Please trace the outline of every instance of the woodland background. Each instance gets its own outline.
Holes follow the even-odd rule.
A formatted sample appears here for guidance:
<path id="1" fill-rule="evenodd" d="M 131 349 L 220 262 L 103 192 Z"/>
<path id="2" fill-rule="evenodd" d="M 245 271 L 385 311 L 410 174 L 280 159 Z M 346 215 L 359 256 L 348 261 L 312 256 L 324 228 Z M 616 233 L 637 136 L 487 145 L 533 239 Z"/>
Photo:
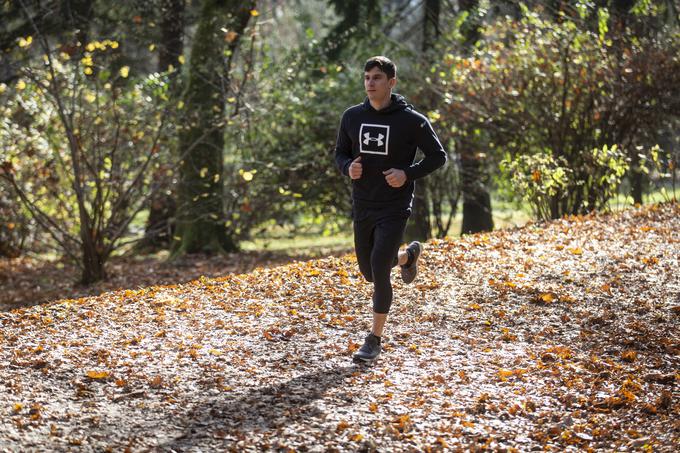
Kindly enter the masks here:
<path id="1" fill-rule="evenodd" d="M 680 100 L 680 31 L 678 4 L 672 0 L 520 1 L 367 0 L 227 1 L 167 0 L 107 2 L 86 0 L 1 1 L 0 60 L 0 254 L 3 258 L 2 285 L 17 293 L 40 295 L 48 287 L 60 292 L 64 281 L 91 285 L 130 269 L 158 266 L 169 268 L 190 256 L 228 256 L 228 262 L 245 271 L 257 263 L 309 254 L 308 247 L 322 247 L 320 254 L 351 248 L 349 186 L 331 162 L 340 113 L 363 99 L 362 64 L 368 56 L 387 54 L 399 64 L 399 92 L 429 117 L 451 157 L 448 167 L 419 184 L 408 239 L 427 239 L 494 229 L 494 224 L 515 224 L 614 209 L 646 201 L 668 201 L 676 197 Z M 269 247 L 286 249 L 286 254 L 263 253 Z M 30 285 L 43 276 L 42 290 Z"/>

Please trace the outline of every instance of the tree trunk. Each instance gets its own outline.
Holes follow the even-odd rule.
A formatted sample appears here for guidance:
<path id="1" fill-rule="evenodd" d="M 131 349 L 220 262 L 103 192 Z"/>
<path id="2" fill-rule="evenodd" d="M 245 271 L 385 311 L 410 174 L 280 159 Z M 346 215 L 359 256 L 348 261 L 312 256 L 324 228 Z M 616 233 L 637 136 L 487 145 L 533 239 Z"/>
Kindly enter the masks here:
<path id="1" fill-rule="evenodd" d="M 175 198 L 168 193 L 172 190 L 169 183 L 164 183 L 162 188 L 155 193 L 149 201 L 149 214 L 145 227 L 145 236 L 137 246 L 137 250 L 149 249 L 153 250 L 163 247 L 168 247 L 171 243 L 175 228 L 174 219 L 176 212 Z M 185 0 L 160 0 L 161 30 L 161 40 L 159 48 L 158 72 L 166 72 L 170 66 L 179 67 L 178 57 L 183 54 L 183 39 Z M 174 98 L 179 96 L 181 83 L 180 71 L 175 71 L 169 75 L 171 82 L 170 96 Z M 162 181 L 166 180 L 163 175 L 159 175 Z M 160 171 L 165 172 L 166 168 Z"/>
<path id="2" fill-rule="evenodd" d="M 105 267 L 106 257 L 96 251 L 97 249 L 92 240 L 86 241 L 84 240 L 82 247 L 83 265 L 81 275 L 81 284 L 86 285 L 105 279 L 106 277 Z"/>
<path id="3" fill-rule="evenodd" d="M 166 71 L 170 65 L 178 68 L 178 57 L 183 54 L 183 38 L 184 22 L 185 0 L 160 0 L 161 16 L 161 42 L 159 46 L 159 53 L 158 70 L 162 72 Z M 179 72 L 173 73 L 178 74 Z"/>
<path id="4" fill-rule="evenodd" d="M 89 27 L 93 17 L 94 11 L 92 0 L 72 0 L 63 2 L 61 6 L 62 10 L 62 14 L 66 21 L 71 24 L 72 27 L 76 34 L 76 40 L 82 44 L 81 49 L 85 49 L 88 39 L 88 35 Z"/>
<path id="5" fill-rule="evenodd" d="M 205 0 L 202 9 L 192 48 L 184 94 L 185 116 L 179 142 L 181 154 L 176 235 L 177 239 L 173 245 L 172 257 L 185 253 L 220 253 L 237 250 L 236 242 L 227 234 L 223 209 L 223 197 L 224 93 L 220 92 L 221 87 L 229 87 L 230 62 L 242 34 L 251 16 L 250 12 L 254 7 L 254 1 L 244 2 L 232 0 Z M 229 42 L 228 64 L 224 64 L 225 54 L 223 47 L 216 43 Z M 220 28 L 225 28 L 236 35 L 225 35 Z"/>
<path id="6" fill-rule="evenodd" d="M 422 179 L 416 183 L 413 207 L 413 214 L 411 220 L 407 225 L 405 236 L 408 241 L 414 240 L 425 241 L 432 237 L 432 233 L 427 185 L 427 179 Z M 440 0 L 426 0 L 424 7 L 425 11 L 423 23 L 423 33 L 422 50 L 427 59 L 428 52 L 432 50 L 432 48 L 439 36 L 439 24 Z M 430 92 L 426 92 L 424 98 L 424 102 L 428 108 L 434 103 Z"/>
<path id="7" fill-rule="evenodd" d="M 462 192 L 463 194 L 463 219 L 462 223 L 461 234 L 467 234 L 485 231 L 492 231 L 494 226 L 492 215 L 492 210 L 490 196 L 483 182 L 482 167 L 478 157 L 468 150 L 464 149 L 460 153 L 461 161 Z"/>
<path id="8" fill-rule="evenodd" d="M 631 195 L 635 204 L 643 204 L 643 174 L 639 171 L 630 171 L 629 177 L 631 184 Z"/>
<path id="9" fill-rule="evenodd" d="M 81 267 L 81 284 L 88 285 L 106 278 L 105 265 L 108 256 L 104 254 L 101 239 L 95 230 L 93 212 L 89 211 L 85 199 L 81 176 L 81 151 L 80 146 L 74 138 L 70 143 L 74 168 L 74 189 L 77 195 L 80 224 L 79 224 L 81 243 L 82 262 Z M 62 14 L 72 30 L 75 31 L 76 41 L 80 43 L 80 53 L 83 53 L 89 38 L 88 34 L 94 11 L 92 0 L 72 0 L 62 4 Z"/>
<path id="10" fill-rule="evenodd" d="M 441 0 L 426 0 L 424 5 L 425 9 L 423 35 L 423 49 L 426 53 L 435 43 L 439 36 L 439 19 L 441 7 Z"/>
<path id="11" fill-rule="evenodd" d="M 405 233 L 405 237 L 407 241 L 411 241 L 415 240 L 422 241 L 426 241 L 432 237 L 432 233 L 430 223 L 430 215 L 425 180 L 421 179 L 416 184 L 413 205 L 413 210 L 411 218 L 407 225 Z"/>
<path id="12" fill-rule="evenodd" d="M 492 210 L 489 193 L 484 182 L 483 167 L 475 152 L 470 150 L 470 144 L 462 143 L 460 155 L 463 202 L 463 217 L 461 234 L 474 233 L 484 231 L 491 231 L 493 227 Z M 463 25 L 462 30 L 465 37 L 465 46 L 470 52 L 480 36 L 480 25 L 475 13 L 478 6 L 478 0 L 459 0 L 460 9 L 470 14 Z"/>

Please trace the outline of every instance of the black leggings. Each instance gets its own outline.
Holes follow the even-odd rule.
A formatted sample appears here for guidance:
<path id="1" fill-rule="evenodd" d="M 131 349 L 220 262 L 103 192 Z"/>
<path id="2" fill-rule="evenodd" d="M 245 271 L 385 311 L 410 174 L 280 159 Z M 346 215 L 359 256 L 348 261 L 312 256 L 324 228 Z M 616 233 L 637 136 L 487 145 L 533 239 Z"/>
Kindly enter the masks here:
<path id="1" fill-rule="evenodd" d="M 374 313 L 388 314 L 392 301 L 393 295 L 390 277 L 392 267 L 396 266 L 398 262 L 398 251 L 401 244 L 409 213 L 406 211 L 399 213 L 379 211 L 362 210 L 354 215 L 354 232 L 355 250 L 360 271 L 368 282 L 374 282 L 373 305 Z"/>

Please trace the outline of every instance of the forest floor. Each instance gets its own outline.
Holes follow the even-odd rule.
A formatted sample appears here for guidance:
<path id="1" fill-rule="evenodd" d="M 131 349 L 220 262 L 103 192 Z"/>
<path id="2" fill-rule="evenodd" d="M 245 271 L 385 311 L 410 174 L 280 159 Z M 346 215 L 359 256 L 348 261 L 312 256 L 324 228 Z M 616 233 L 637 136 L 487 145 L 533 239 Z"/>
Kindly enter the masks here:
<path id="1" fill-rule="evenodd" d="M 129 289 L 0 312 L 0 451 L 260 451 L 325 451 L 532 450 L 675 451 L 680 443 L 680 357 L 680 205 L 666 204 L 631 209 L 615 214 L 579 217 L 455 239 L 428 242 L 418 278 L 413 285 L 404 286 L 394 270 L 395 300 L 386 329 L 383 354 L 373 366 L 356 366 L 350 360 L 370 325 L 370 285 L 360 278 L 353 255 L 300 262 L 243 274 L 200 279 L 184 284 Z"/>
<path id="2" fill-rule="evenodd" d="M 216 277 L 232 274 L 246 273 L 258 268 L 274 267 L 294 261 L 307 260 L 328 256 L 338 256 L 350 251 L 345 247 L 310 247 L 302 250 L 250 251 L 213 256 L 208 256 L 200 254 L 183 256 L 171 261 L 167 259 L 168 253 L 164 251 L 147 254 L 129 253 L 111 258 L 107 263 L 107 279 L 90 285 L 81 285 L 78 281 L 80 277 L 79 268 L 65 260 L 49 260 L 39 257 L 26 256 L 13 259 L 0 259 L 0 311 L 35 305 L 66 298 L 76 298 L 98 295 L 105 292 L 158 285 L 186 283 L 201 277 Z"/>

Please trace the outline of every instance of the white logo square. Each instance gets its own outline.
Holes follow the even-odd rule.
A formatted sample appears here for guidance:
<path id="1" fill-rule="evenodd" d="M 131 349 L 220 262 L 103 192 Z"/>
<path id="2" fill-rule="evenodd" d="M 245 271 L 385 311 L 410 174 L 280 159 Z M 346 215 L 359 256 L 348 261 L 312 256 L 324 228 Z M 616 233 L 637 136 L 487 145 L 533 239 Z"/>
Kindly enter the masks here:
<path id="1" fill-rule="evenodd" d="M 384 125 L 362 123 L 360 130 L 360 152 L 364 153 L 382 155 L 388 155 L 388 147 L 390 126 Z"/>

